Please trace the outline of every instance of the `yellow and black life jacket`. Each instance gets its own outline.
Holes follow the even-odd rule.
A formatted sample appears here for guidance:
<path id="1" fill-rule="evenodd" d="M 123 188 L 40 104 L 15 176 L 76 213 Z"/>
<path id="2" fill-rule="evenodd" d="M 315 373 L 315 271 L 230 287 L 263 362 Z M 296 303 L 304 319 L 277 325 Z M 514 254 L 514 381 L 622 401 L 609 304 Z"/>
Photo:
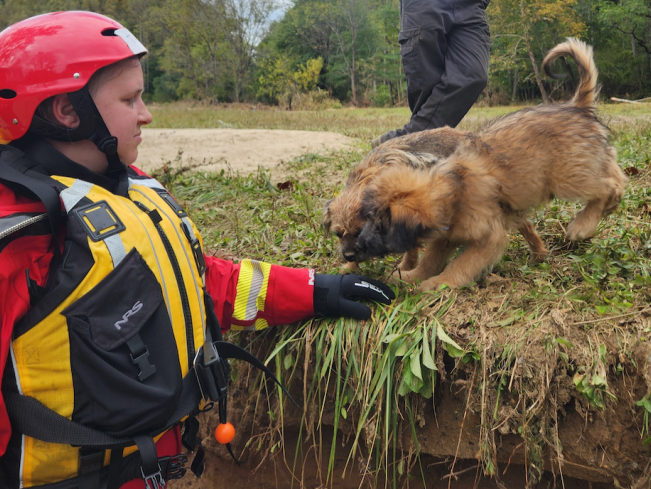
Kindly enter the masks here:
<path id="1" fill-rule="evenodd" d="M 10 446 L 1 463 L 10 480 L 2 482 L 3 489 L 45 487 L 54 489 L 114 487 L 141 474 L 151 489 L 163 487 L 166 469 L 157 458 L 154 441 L 182 420 L 197 413 L 203 401 L 219 401 L 220 415 L 226 417 L 226 387 L 229 369 L 226 358 L 242 358 L 271 374 L 258 360 L 233 345 L 222 341 L 219 325 L 203 282 L 205 266 L 200 235 L 181 207 L 156 180 L 131 173 L 127 198 L 114 194 L 100 186 L 68 177 L 57 176 L 38 178 L 56 190 L 67 212 L 67 231 L 64 250 L 50 278 L 46 292 L 15 326 L 2 388 L 13 430 Z M 0 180 L 27 186 L 29 181 L 12 171 L 6 157 L 0 166 Z M 197 433 L 195 425 L 185 431 Z"/>

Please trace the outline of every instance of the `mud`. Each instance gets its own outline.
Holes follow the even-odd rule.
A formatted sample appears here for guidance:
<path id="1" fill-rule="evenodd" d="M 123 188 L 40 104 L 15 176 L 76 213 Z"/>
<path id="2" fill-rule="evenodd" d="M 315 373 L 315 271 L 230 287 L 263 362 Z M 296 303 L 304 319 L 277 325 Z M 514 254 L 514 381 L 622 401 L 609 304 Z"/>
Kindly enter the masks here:
<path id="1" fill-rule="evenodd" d="M 247 174 L 256 171 L 259 166 L 269 169 L 275 169 L 284 162 L 288 162 L 307 153 L 320 153 L 336 150 L 349 149 L 356 144 L 356 140 L 343 135 L 330 132 L 321 132 L 286 130 L 232 129 L 147 129 L 142 130 L 143 141 L 139 147 L 139 154 L 136 165 L 143 170 L 150 173 L 166 163 L 173 166 L 191 166 L 202 171 L 219 171 L 224 169 Z"/>

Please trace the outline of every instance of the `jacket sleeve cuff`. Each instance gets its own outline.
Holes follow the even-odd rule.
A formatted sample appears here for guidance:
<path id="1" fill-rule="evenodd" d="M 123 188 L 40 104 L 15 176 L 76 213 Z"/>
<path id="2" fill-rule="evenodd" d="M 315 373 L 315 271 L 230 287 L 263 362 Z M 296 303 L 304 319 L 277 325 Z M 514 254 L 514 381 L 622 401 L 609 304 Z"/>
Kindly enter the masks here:
<path id="1" fill-rule="evenodd" d="M 262 315 L 269 321 L 269 325 L 276 325 L 287 324 L 314 317 L 314 304 L 313 300 L 315 273 L 314 269 L 298 269 L 280 266 L 272 265 L 264 311 Z"/>

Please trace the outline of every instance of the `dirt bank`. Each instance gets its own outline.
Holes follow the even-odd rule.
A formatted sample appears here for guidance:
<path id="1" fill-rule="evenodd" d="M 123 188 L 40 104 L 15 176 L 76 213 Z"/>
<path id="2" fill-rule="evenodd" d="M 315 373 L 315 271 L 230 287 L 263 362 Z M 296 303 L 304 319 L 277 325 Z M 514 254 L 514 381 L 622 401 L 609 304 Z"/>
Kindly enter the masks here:
<path id="1" fill-rule="evenodd" d="M 349 148 L 356 144 L 356 140 L 337 133 L 287 130 L 227 129 L 143 129 L 143 141 L 139 149 L 138 166 L 148 173 L 170 161 L 173 165 L 196 165 L 200 170 L 213 171 L 231 168 L 242 173 L 249 173 L 254 171 L 260 166 L 270 169 L 307 153 L 320 153 Z"/>

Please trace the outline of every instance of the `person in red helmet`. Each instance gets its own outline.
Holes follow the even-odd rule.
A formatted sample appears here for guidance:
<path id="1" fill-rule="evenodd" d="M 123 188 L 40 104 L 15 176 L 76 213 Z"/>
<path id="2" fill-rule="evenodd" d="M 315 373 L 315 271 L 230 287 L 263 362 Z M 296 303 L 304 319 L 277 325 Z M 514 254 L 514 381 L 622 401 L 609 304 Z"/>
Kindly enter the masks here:
<path id="1" fill-rule="evenodd" d="M 206 402 L 215 402 L 225 424 L 230 357 L 242 359 L 266 369 L 255 357 L 222 339 L 222 331 L 232 328 L 256 330 L 313 317 L 335 316 L 370 317 L 371 309 L 355 300 L 365 298 L 388 304 L 395 296 L 385 284 L 359 276 L 320 275 L 309 269 L 293 269 L 246 259 L 237 264 L 204 255 L 200 233 L 180 206 L 160 183 L 135 168 L 142 127 L 153 119 L 142 101 L 143 78 L 139 60 L 148 51 L 127 29 L 105 16 L 87 12 L 59 12 L 26 19 L 0 32 L 0 294 L 3 306 L 0 310 L 0 484 L 3 489 L 26 488 L 71 489 L 164 488 L 167 480 L 185 474 L 181 445 L 196 449 L 197 414 Z M 200 474 L 201 464 L 195 458 L 194 471 Z"/>

